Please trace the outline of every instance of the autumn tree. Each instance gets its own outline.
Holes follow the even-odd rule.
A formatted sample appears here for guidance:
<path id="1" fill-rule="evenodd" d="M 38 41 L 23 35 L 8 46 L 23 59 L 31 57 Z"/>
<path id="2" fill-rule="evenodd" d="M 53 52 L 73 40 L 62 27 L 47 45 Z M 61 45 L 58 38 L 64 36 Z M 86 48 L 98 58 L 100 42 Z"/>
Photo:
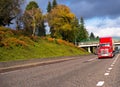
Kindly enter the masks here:
<path id="1" fill-rule="evenodd" d="M 43 22 L 44 22 L 42 13 L 37 4 L 35 1 L 31 1 L 27 6 L 25 12 L 23 16 L 23 20 L 26 31 L 26 32 L 30 31 L 28 32 L 33 34 L 31 35 L 34 36 L 36 35 L 36 32 L 38 36 L 39 32 L 42 32 L 38 30 L 41 30 L 38 28 L 42 28 L 44 32 L 45 30 L 43 27 Z"/>
<path id="2" fill-rule="evenodd" d="M 4 26 L 12 24 L 12 22 L 11 21 L 17 17 L 21 10 L 20 5 L 22 4 L 23 0 L 1 0 L 0 3 L 0 26 Z"/>
<path id="3" fill-rule="evenodd" d="M 74 26 L 75 18 L 76 18 L 74 14 L 72 13 L 71 12 L 69 8 L 67 6 L 63 5 L 57 5 L 56 7 L 52 9 L 50 13 L 48 15 L 48 22 L 51 29 L 50 28 L 51 32 L 51 36 L 55 38 L 59 38 L 69 41 L 73 41 L 74 35 L 74 33 L 73 33 L 76 29 L 75 24 Z"/>

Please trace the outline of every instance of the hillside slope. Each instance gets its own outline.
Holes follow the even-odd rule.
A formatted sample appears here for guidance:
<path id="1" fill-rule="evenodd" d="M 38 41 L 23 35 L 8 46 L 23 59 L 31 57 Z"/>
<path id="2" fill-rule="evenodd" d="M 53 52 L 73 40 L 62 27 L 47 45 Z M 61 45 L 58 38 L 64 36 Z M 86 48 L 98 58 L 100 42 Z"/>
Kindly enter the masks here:
<path id="1" fill-rule="evenodd" d="M 19 32 L 21 31 L 17 31 L 0 27 L 0 61 L 5 61 L 22 60 L 26 60 L 36 58 L 53 58 L 63 56 L 69 56 L 84 55 L 89 53 L 84 50 L 85 49 L 75 47 L 73 44 L 67 42 L 60 39 L 55 39 L 47 37 L 31 37 L 25 36 L 21 33 Z"/>

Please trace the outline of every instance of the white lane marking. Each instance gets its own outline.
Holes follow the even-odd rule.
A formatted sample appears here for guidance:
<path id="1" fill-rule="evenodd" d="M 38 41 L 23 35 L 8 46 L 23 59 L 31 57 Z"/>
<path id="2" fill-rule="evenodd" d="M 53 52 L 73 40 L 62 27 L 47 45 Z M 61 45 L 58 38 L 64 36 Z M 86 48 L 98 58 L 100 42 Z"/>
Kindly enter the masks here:
<path id="1" fill-rule="evenodd" d="M 112 63 L 113 66 L 115 63 Z"/>
<path id="2" fill-rule="evenodd" d="M 95 85 L 100 87 L 101 86 L 103 86 L 104 82 L 105 81 L 100 81 Z"/>
<path id="3" fill-rule="evenodd" d="M 87 60 L 88 61 L 92 61 L 97 59 L 98 58 L 95 58 Z"/>
<path id="4" fill-rule="evenodd" d="M 104 85 L 105 82 L 104 81 L 100 81 L 95 85 L 99 87 L 100 87 Z M 111 65 L 111 66 L 115 66 L 113 65 L 115 64 L 117 60 L 120 55 L 119 53 L 119 56 L 118 54 L 116 58 Z M 112 68 L 111 68 L 107 68 L 109 69 L 105 72 L 108 72 L 103 75 L 109 75 L 111 69 L 112 71 Z"/>
<path id="5" fill-rule="evenodd" d="M 108 73 L 103 74 L 106 76 L 110 74 Z"/>
<path id="6" fill-rule="evenodd" d="M 112 70 L 112 68 L 108 68 L 108 70 Z"/>
<path id="7" fill-rule="evenodd" d="M 113 64 L 117 63 L 115 62 L 114 60 Z"/>
<path id="8" fill-rule="evenodd" d="M 110 66 L 115 66 L 113 64 Z"/>

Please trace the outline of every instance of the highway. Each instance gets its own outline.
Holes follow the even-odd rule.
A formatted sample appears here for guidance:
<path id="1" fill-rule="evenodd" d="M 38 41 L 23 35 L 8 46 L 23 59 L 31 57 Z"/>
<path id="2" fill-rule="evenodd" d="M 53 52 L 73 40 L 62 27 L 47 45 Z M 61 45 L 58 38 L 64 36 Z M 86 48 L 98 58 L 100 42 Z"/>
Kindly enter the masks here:
<path id="1" fill-rule="evenodd" d="M 66 61 L 52 64 L 43 65 L 29 68 L 17 70 L 1 73 L 0 74 L 0 87 L 120 87 L 120 54 L 117 54 L 114 58 L 98 59 L 96 55 L 82 56 L 73 60 Z"/>

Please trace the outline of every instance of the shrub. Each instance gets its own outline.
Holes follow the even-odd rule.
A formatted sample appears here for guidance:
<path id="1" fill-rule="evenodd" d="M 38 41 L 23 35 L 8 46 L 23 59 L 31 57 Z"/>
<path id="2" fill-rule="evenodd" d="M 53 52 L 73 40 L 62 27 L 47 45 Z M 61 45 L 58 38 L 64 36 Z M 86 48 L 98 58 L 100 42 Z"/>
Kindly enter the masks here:
<path id="1" fill-rule="evenodd" d="M 12 31 L 9 29 L 2 27 L 0 27 L 0 36 L 1 38 L 5 38 L 12 37 L 14 35 Z"/>
<path id="2" fill-rule="evenodd" d="M 56 42 L 56 43 L 61 44 L 67 45 L 68 46 L 75 47 L 74 44 L 61 39 L 57 39 Z"/>
<path id="3" fill-rule="evenodd" d="M 13 37 L 9 37 L 11 38 L 4 39 L 1 43 L 1 45 L 5 47 L 6 48 L 12 48 L 20 46 L 25 47 L 28 45 L 23 41 Z"/>
<path id="4" fill-rule="evenodd" d="M 0 41 L 2 41 L 3 37 L 4 39 L 5 33 L 3 31 L 0 31 Z"/>
<path id="5" fill-rule="evenodd" d="M 55 39 L 54 38 L 50 38 L 50 37 L 46 39 L 50 42 L 54 42 Z"/>
<path id="6" fill-rule="evenodd" d="M 4 31 L 0 31 L 0 35 L 4 35 L 5 34 Z"/>
<path id="7" fill-rule="evenodd" d="M 29 37 L 23 36 L 21 36 L 18 38 L 22 41 L 26 42 L 27 44 L 34 45 L 34 43 Z"/>
<path id="8" fill-rule="evenodd" d="M 32 36 L 30 37 L 31 39 L 32 40 L 36 42 L 40 41 L 38 40 L 40 39 L 36 36 Z"/>
<path id="9" fill-rule="evenodd" d="M 23 30 L 11 30 L 11 31 L 15 36 L 19 36 L 23 35 Z"/>
<path id="10" fill-rule="evenodd" d="M 13 32 L 11 31 L 6 31 L 5 34 L 5 38 L 12 37 L 14 36 Z"/>
<path id="11" fill-rule="evenodd" d="M 43 37 L 42 35 L 41 39 L 46 40 L 47 40 L 47 37 Z"/>
<path id="12" fill-rule="evenodd" d="M 0 30 L 0 31 L 4 31 L 5 32 L 11 30 L 9 28 L 3 27 L 1 25 Z"/>

